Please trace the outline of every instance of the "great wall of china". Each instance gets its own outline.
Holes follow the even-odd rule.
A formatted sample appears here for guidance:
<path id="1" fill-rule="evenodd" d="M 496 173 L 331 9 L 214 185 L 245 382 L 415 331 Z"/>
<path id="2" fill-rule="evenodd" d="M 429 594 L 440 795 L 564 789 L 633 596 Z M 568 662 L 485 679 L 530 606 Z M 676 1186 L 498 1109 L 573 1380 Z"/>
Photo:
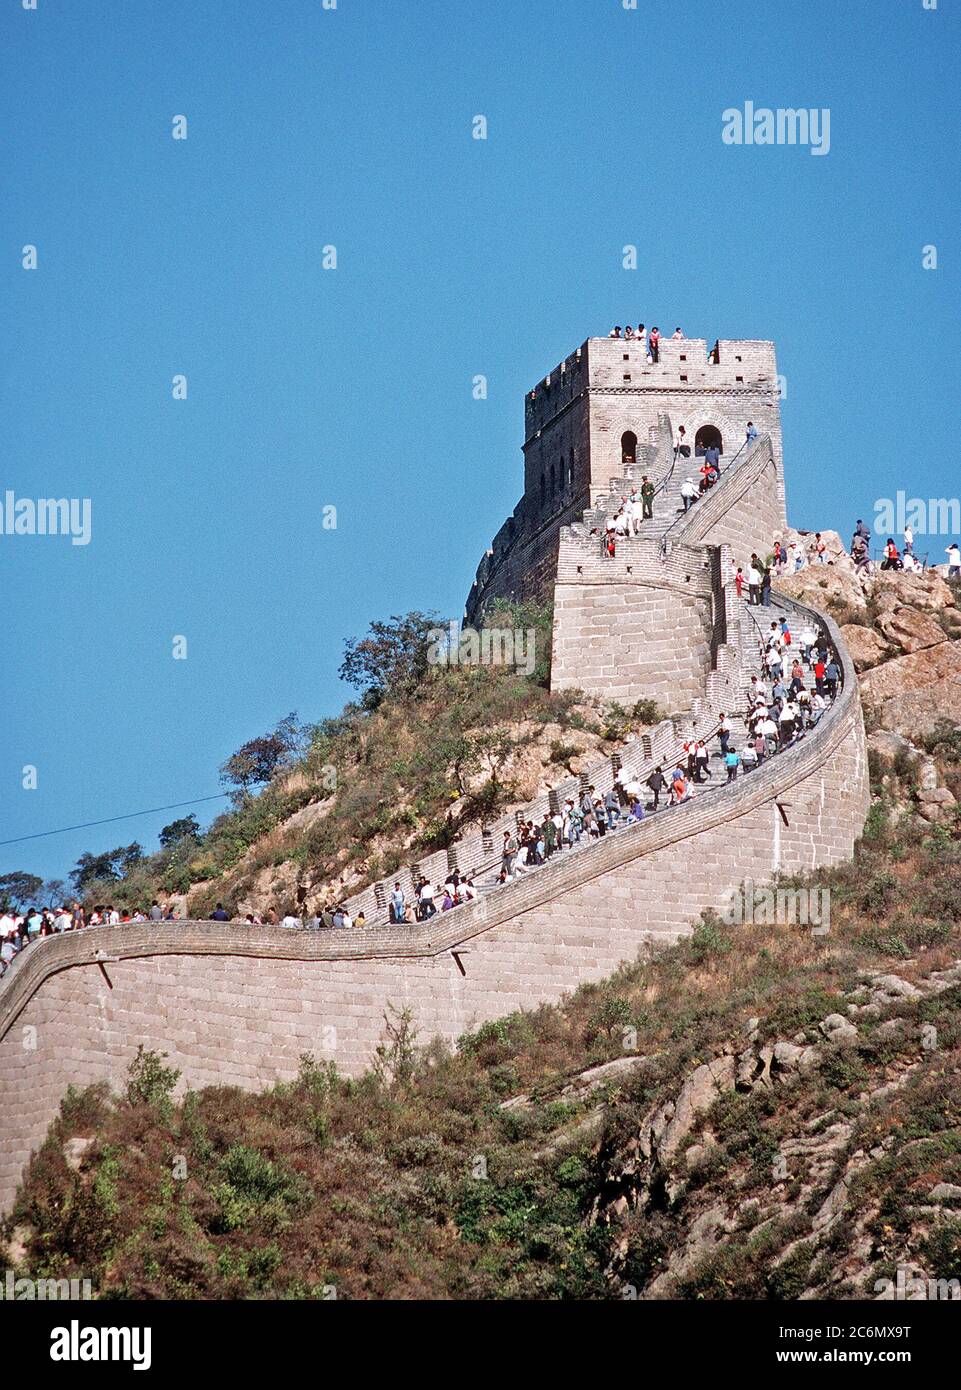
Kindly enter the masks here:
<path id="1" fill-rule="evenodd" d="M 0 984 L 0 1210 L 8 1209 L 25 1164 L 42 1139 L 67 1087 L 105 1080 L 119 1087 L 139 1043 L 165 1053 L 190 1087 L 229 1083 L 254 1088 L 294 1076 L 303 1052 L 333 1060 L 347 1074 L 363 1071 L 382 1039 L 387 1006 L 410 1007 L 422 1042 L 436 1035 L 450 1041 L 487 1020 L 563 996 L 582 982 L 603 978 L 651 942 L 673 940 L 732 888 L 850 858 L 867 814 L 869 794 L 864 729 L 854 670 L 838 629 L 828 616 L 781 597 L 771 612 L 820 626 L 837 652 L 844 677 L 838 697 L 816 728 L 751 774 L 589 844 L 585 843 L 502 885 L 492 881 L 507 817 L 398 875 L 408 890 L 420 871 L 433 881 L 453 867 L 474 873 L 481 889 L 478 900 L 414 926 L 386 922 L 386 884 L 372 885 L 349 904 L 367 917 L 366 927 L 340 934 L 195 921 L 98 928 L 43 940 L 22 954 Z M 624 773 L 640 778 L 677 754 L 684 740 L 714 734 L 719 710 L 743 710 L 745 685 L 758 666 L 760 632 L 753 611 L 734 594 L 731 560 L 765 552 L 786 519 L 774 345 L 755 341 L 677 339 L 662 343 L 660 363 L 647 364 L 635 343 L 592 338 L 527 396 L 524 497 L 480 564 L 466 610 L 474 621 L 495 598 L 554 594 L 553 683 L 625 702 L 648 697 L 679 713 L 625 745 L 619 755 L 585 775 L 603 793 Z M 653 519 L 608 558 L 596 532 L 613 497 L 645 475 L 657 485 Z M 684 421 L 693 450 L 721 441 L 721 481 L 686 514 L 678 510 L 679 483 L 697 467 L 674 450 L 674 428 Z M 543 811 L 580 788 L 575 778 L 546 790 L 523 814 Z M 758 428 L 758 439 L 739 447 L 748 419 Z"/>

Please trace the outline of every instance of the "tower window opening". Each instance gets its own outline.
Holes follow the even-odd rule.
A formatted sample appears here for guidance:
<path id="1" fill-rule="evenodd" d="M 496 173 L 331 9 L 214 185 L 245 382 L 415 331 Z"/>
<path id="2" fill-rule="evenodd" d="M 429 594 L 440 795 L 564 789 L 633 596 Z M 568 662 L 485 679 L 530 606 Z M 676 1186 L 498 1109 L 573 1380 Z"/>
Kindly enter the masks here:
<path id="1" fill-rule="evenodd" d="M 632 431 L 626 431 L 622 434 L 621 441 L 621 455 L 622 463 L 634 463 L 636 460 L 637 442 L 637 435 Z"/>
<path id="2" fill-rule="evenodd" d="M 696 457 L 703 456 L 707 448 L 716 447 L 721 455 L 723 452 L 723 442 L 721 432 L 714 425 L 704 425 L 697 430 L 694 441 Z"/>

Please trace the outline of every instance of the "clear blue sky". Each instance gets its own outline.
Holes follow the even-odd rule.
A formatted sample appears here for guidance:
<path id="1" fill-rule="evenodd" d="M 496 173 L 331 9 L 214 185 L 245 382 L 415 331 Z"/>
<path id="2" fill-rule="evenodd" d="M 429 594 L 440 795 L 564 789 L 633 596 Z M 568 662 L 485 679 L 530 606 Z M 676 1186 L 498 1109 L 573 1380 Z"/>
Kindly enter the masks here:
<path id="1" fill-rule="evenodd" d="M 9 0 L 0 13 L 2 148 L 0 307 L 4 329 L 0 495 L 91 497 L 93 541 L 0 536 L 5 659 L 0 768 L 0 840 L 216 793 L 222 759 L 293 708 L 309 719 L 336 712 L 350 693 L 336 678 L 345 637 L 361 634 L 370 620 L 419 607 L 458 617 L 479 556 L 520 494 L 523 392 L 587 336 L 639 318 L 698 336 L 774 338 L 789 388 L 782 415 L 791 522 L 849 530 L 879 495 L 957 493 L 959 140 L 956 68 L 961 32 L 955 0 L 926 12 L 921 0 L 645 1 L 632 13 L 617 0 L 370 0 L 198 3 L 194 0 L 40 0 L 34 13 Z M 749 99 L 761 106 L 831 108 L 831 151 L 723 145 L 721 111 Z M 138 840 L 151 850 L 170 813 L 0 849 L 0 866 L 64 878 L 80 853 Z M 624 244 L 639 245 L 640 269 L 621 269 Z M 21 246 L 38 246 L 38 271 L 21 269 Z M 939 270 L 922 270 L 922 246 L 938 246 Z M 474 374 L 489 377 L 489 400 L 472 400 Z M 338 270 L 320 269 L 324 244 L 337 245 Z M 189 399 L 173 401 L 171 378 L 186 373 Z M 338 530 L 321 529 L 323 506 L 338 506 Z M 487 142 L 470 138 L 475 114 L 490 122 Z M 38 789 L 21 789 L 24 765 L 38 767 Z M 188 638 L 188 660 L 172 660 L 172 638 Z M 187 141 L 170 138 L 177 114 L 188 117 Z"/>

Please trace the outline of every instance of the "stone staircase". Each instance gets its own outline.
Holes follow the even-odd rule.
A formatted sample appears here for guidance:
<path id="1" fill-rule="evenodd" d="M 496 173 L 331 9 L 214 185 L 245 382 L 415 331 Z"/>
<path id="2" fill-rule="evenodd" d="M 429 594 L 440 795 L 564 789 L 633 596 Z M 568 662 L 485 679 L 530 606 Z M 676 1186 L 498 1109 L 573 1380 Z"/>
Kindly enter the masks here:
<path id="1" fill-rule="evenodd" d="M 656 484 L 652 518 L 642 520 L 635 534 L 641 537 L 661 539 L 670 532 L 681 530 L 684 516 L 693 516 L 700 502 L 700 498 L 685 512 L 681 490 L 688 477 L 698 486 L 703 458 L 673 456 L 670 465 Z M 603 533 L 609 516 L 614 516 L 621 503 L 635 489 L 639 502 L 641 481 L 644 470 L 636 466 L 626 468 L 623 476 L 611 479 L 608 493 L 595 499 L 593 505 L 584 512 L 584 524 Z M 720 459 L 721 475 L 716 487 L 722 486 L 729 475 L 751 455 L 750 449 L 743 445 L 735 454 Z"/>

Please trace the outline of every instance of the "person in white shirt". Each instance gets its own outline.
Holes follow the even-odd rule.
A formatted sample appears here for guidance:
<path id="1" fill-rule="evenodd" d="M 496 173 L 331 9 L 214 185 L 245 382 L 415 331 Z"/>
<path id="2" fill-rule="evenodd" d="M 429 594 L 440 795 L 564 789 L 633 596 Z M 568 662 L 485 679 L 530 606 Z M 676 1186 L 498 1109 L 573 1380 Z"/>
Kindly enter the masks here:
<path id="1" fill-rule="evenodd" d="M 903 533 L 904 545 L 904 554 L 906 555 L 912 551 L 914 541 L 913 532 L 910 526 L 906 526 Z"/>
<path id="2" fill-rule="evenodd" d="M 615 517 L 614 522 L 614 529 L 616 534 L 621 537 L 626 536 L 631 532 L 631 524 L 624 508 L 621 508 Z"/>
<path id="3" fill-rule="evenodd" d="M 760 604 L 761 598 L 761 587 L 763 579 L 763 575 L 758 567 L 752 563 L 748 569 L 749 603 L 756 606 Z"/>
<path id="4" fill-rule="evenodd" d="M 680 489 L 680 493 L 684 506 L 685 513 L 698 497 L 698 491 L 695 485 L 692 477 L 688 476 Z"/>
<path id="5" fill-rule="evenodd" d="M 289 911 L 283 918 L 281 925 L 286 928 L 296 928 L 301 926 L 300 919 L 295 916 Z"/>
<path id="6" fill-rule="evenodd" d="M 953 543 L 946 548 L 949 569 L 948 574 L 948 578 L 961 578 L 961 551 L 956 543 Z"/>

